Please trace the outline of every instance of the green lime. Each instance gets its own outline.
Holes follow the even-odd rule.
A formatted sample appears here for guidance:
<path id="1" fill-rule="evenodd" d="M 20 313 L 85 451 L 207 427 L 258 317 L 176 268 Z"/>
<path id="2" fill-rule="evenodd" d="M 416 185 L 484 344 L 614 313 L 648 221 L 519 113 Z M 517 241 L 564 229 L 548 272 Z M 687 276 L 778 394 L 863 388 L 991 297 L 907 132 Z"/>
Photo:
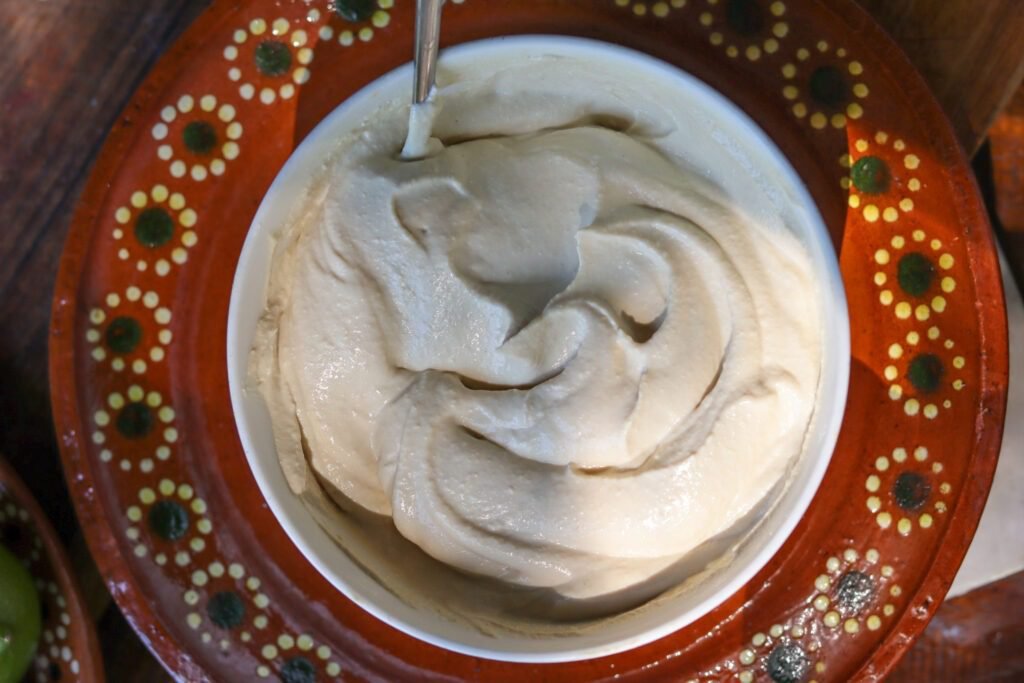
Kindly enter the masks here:
<path id="1" fill-rule="evenodd" d="M 15 683 L 20 680 L 32 660 L 41 631 L 41 609 L 38 595 L 31 576 L 22 564 L 4 546 L 0 545 L 0 683 Z"/>

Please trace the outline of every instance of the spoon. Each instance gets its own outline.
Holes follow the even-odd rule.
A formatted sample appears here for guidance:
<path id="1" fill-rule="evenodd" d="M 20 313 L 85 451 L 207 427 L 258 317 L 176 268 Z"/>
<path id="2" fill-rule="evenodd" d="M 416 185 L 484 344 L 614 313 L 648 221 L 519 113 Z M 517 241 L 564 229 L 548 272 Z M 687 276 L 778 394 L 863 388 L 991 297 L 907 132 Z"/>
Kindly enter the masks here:
<path id="1" fill-rule="evenodd" d="M 430 135 L 436 108 L 431 96 L 434 89 L 439 46 L 441 15 L 443 0 L 417 0 L 415 51 L 414 58 L 414 86 L 407 138 L 401 153 L 402 158 L 408 160 L 420 159 L 427 155 L 430 149 Z"/>
<path id="2" fill-rule="evenodd" d="M 415 74 L 413 104 L 421 104 L 428 99 L 435 82 L 442 8 L 443 0 L 417 0 L 414 68 Z"/>

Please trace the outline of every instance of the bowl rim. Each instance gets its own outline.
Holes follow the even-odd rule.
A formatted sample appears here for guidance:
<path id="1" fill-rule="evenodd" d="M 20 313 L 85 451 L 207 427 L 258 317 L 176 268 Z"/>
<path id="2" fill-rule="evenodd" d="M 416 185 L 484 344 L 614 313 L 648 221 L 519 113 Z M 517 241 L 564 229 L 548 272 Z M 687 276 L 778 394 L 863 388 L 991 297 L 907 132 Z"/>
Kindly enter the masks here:
<path id="1" fill-rule="evenodd" d="M 800 460 L 813 459 L 804 475 L 805 481 L 788 514 L 784 515 L 752 560 L 740 568 L 727 583 L 689 609 L 635 635 L 592 646 L 553 651 L 542 651 L 485 649 L 446 639 L 392 614 L 349 582 L 308 539 L 286 510 L 285 498 L 295 498 L 274 458 L 277 471 L 269 474 L 257 454 L 259 449 L 246 425 L 246 360 L 250 344 L 239 354 L 242 340 L 251 342 L 251 334 L 239 335 L 242 300 L 252 296 L 241 285 L 260 239 L 274 239 L 269 229 L 259 229 L 286 184 L 305 173 L 306 158 L 338 122 L 365 107 L 382 91 L 399 81 L 412 81 L 412 66 L 409 62 L 369 82 L 325 116 L 292 152 L 263 197 L 248 230 L 233 277 L 228 314 L 226 347 L 229 391 L 236 429 L 248 464 L 267 505 L 301 555 L 339 592 L 371 615 L 403 633 L 440 648 L 475 657 L 518 663 L 551 663 L 570 662 L 617 654 L 658 640 L 703 617 L 746 585 L 774 556 L 795 530 L 816 494 L 830 462 L 844 418 L 849 383 L 851 351 L 848 308 L 838 258 L 820 212 L 803 179 L 769 134 L 732 100 L 696 76 L 668 62 L 627 47 L 594 39 L 546 34 L 531 34 L 487 38 L 444 48 L 441 60 L 464 59 L 476 52 L 506 49 L 570 50 L 574 56 L 600 54 L 680 82 L 706 104 L 714 103 L 716 113 L 725 113 L 745 135 L 758 141 L 784 178 L 777 184 L 794 190 L 805 213 L 804 219 L 815 236 L 814 244 L 805 244 L 814 263 L 828 276 L 819 303 L 822 308 L 822 326 L 829 343 L 823 345 L 819 393 L 829 376 L 835 380 L 835 393 L 819 398 L 807 435 L 817 430 L 824 447 L 816 454 L 805 449 Z M 796 482 L 793 474 L 773 507 L 777 507 Z M 826 356 L 834 357 L 830 367 L 826 362 Z"/>

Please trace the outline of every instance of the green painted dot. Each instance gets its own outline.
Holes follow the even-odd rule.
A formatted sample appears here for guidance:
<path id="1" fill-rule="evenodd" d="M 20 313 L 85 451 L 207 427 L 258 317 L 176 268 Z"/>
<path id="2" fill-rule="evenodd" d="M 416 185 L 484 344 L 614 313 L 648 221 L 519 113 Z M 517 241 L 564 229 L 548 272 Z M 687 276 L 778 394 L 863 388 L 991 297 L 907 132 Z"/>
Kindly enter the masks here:
<path id="1" fill-rule="evenodd" d="M 153 414 L 148 406 L 139 402 L 127 404 L 119 413 L 116 422 L 116 428 L 125 437 L 131 439 L 137 439 L 145 437 L 150 431 L 153 425 Z"/>
<path id="2" fill-rule="evenodd" d="M 733 30 L 742 35 L 747 36 L 758 34 L 764 29 L 765 21 L 763 8 L 757 0 L 729 0 L 726 9 L 726 19 L 728 24 Z"/>
<path id="3" fill-rule="evenodd" d="M 851 170 L 851 180 L 855 188 L 862 193 L 871 194 L 880 194 L 888 190 L 891 178 L 888 166 L 882 159 L 874 156 L 864 156 L 855 162 Z"/>
<path id="4" fill-rule="evenodd" d="M 914 357 L 909 364 L 906 376 L 909 382 L 920 392 L 926 394 L 936 391 L 939 387 L 944 371 L 944 367 L 940 358 L 933 354 L 921 354 Z"/>
<path id="5" fill-rule="evenodd" d="M 934 279 L 935 273 L 934 264 L 925 256 L 916 252 L 911 252 L 901 257 L 898 266 L 897 278 L 901 288 L 905 292 L 913 296 L 922 296 L 928 292 Z"/>
<path id="6" fill-rule="evenodd" d="M 116 353 L 126 354 L 132 352 L 138 345 L 141 340 L 142 334 L 142 327 L 134 318 L 127 316 L 119 316 L 111 321 L 105 332 L 105 340 L 106 346 Z"/>
<path id="7" fill-rule="evenodd" d="M 166 243 L 172 238 L 174 230 L 174 222 L 170 215 L 163 209 L 159 207 L 151 207 L 142 211 L 136 219 L 134 233 L 139 242 L 147 247 L 153 248 L 161 246 Z"/>
<path id="8" fill-rule="evenodd" d="M 843 574 L 839 580 L 836 595 L 836 603 L 845 614 L 854 614 L 859 612 L 871 601 L 875 591 L 874 582 L 871 576 L 863 572 L 852 570 Z"/>
<path id="9" fill-rule="evenodd" d="M 223 591 L 212 596 L 207 605 L 207 612 L 212 622 L 222 629 L 233 629 L 241 624 L 245 615 L 245 606 L 243 601 L 235 591 Z"/>
<path id="10" fill-rule="evenodd" d="M 919 510 L 926 504 L 931 494 L 931 485 L 925 477 L 915 472 L 904 472 L 899 475 L 893 485 L 892 490 L 893 497 L 898 505 L 903 509 L 909 511 Z"/>
<path id="11" fill-rule="evenodd" d="M 817 103 L 833 109 L 839 109 L 849 98 L 849 88 L 841 71 L 833 66 L 822 66 L 814 70 L 810 77 L 809 88 L 811 96 Z"/>
<path id="12" fill-rule="evenodd" d="M 368 20 L 373 14 L 376 9 L 376 3 L 372 0 L 336 0 L 335 7 L 337 14 L 343 19 L 350 22 L 362 22 Z"/>
<path id="13" fill-rule="evenodd" d="M 285 683 L 315 683 L 316 679 L 316 671 L 313 665 L 307 658 L 299 656 L 288 660 L 282 667 L 280 673 L 281 680 Z"/>
<path id="14" fill-rule="evenodd" d="M 202 155 L 206 155 L 213 151 L 217 145 L 218 141 L 217 133 L 211 124 L 205 121 L 192 121 L 186 125 L 183 131 L 183 140 L 187 149 L 193 153 Z"/>
<path id="15" fill-rule="evenodd" d="M 182 505 L 172 500 L 163 500 L 154 504 L 148 515 L 148 523 L 151 530 L 160 537 L 169 541 L 175 541 L 181 539 L 189 529 L 189 515 Z"/>
<path id="16" fill-rule="evenodd" d="M 265 40 L 256 46 L 254 53 L 254 59 L 257 69 L 266 76 L 281 76 L 288 72 L 291 65 L 292 55 L 287 45 L 277 40 Z"/>
<path id="17" fill-rule="evenodd" d="M 801 683 L 810 668 L 810 661 L 803 649 L 799 645 L 792 643 L 778 645 L 772 650 L 768 658 L 766 665 L 767 672 L 774 683 Z"/>

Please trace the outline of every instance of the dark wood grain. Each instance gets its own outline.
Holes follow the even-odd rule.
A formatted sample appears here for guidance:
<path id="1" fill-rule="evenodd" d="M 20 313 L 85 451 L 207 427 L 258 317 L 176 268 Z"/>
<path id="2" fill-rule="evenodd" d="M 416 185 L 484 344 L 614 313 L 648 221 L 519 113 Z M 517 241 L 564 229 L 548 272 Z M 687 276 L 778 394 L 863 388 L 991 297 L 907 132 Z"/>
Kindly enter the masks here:
<path id="1" fill-rule="evenodd" d="M 207 4 L 207 0 L 1 0 L 0 13 L 0 197 L 0 447 L 36 495 L 69 549 L 99 629 L 109 680 L 122 682 L 169 680 L 111 602 L 82 542 L 64 486 L 51 422 L 46 372 L 46 343 L 52 285 L 72 208 L 103 139 L 131 92 L 162 51 Z M 915 0 L 863 0 L 905 45 L 951 113 L 966 147 L 972 150 L 1024 71 L 1024 4 L 1017 0 Z M 893 681 L 1024 680 L 1024 573 L 944 606 L 920 643 L 894 675 Z M 1024 266 L 1024 249 L 1015 264 Z"/>
<path id="2" fill-rule="evenodd" d="M 0 4 L 0 45 L 4 46 L 0 76 L 0 294 L 0 451 L 12 462 L 72 550 L 79 577 L 99 621 L 103 651 L 110 681 L 152 681 L 169 680 L 110 601 L 82 542 L 64 484 L 51 421 L 48 392 L 46 342 L 53 283 L 70 215 L 99 147 L 125 102 L 159 55 L 207 4 L 209 0 L 3 0 Z"/>
<path id="3" fill-rule="evenodd" d="M 970 155 L 978 149 L 988 129 L 1024 78 L 1024 2 L 1016 0 L 859 0 L 900 44 L 923 75 L 951 119 L 962 145 Z"/>

